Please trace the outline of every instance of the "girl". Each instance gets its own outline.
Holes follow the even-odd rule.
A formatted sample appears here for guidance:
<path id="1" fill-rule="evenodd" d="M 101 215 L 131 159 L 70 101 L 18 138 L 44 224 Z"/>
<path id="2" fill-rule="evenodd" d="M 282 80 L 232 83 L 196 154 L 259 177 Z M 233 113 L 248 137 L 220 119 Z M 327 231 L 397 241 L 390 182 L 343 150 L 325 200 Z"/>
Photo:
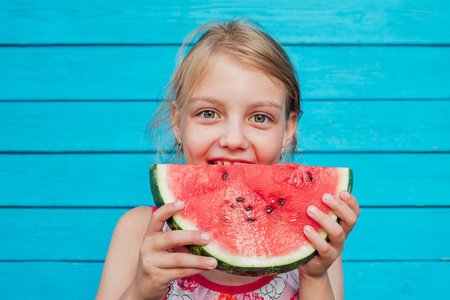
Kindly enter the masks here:
<path id="1" fill-rule="evenodd" d="M 294 69 L 288 57 L 280 45 L 253 23 L 246 21 L 231 21 L 227 23 L 209 23 L 193 33 L 183 46 L 183 50 L 195 37 L 201 36 L 175 70 L 166 99 L 166 120 L 170 120 L 178 149 L 182 153 L 187 164 L 277 164 L 284 154 L 295 150 L 297 121 L 301 114 L 299 88 Z M 116 226 L 105 262 L 97 299 L 302 299 L 343 299 L 343 286 L 341 254 L 347 236 L 355 224 L 360 211 L 356 198 L 343 190 L 338 198 L 327 194 L 323 195 L 323 201 L 334 210 L 341 220 L 338 224 L 314 206 L 308 208 L 308 215 L 319 223 L 329 235 L 329 241 L 322 240 L 317 232 L 308 227 L 304 227 L 305 234 L 318 251 L 318 255 L 297 270 L 275 276 L 257 278 L 232 275 L 214 269 L 217 263 L 215 259 L 190 254 L 183 246 L 188 244 L 207 245 L 211 238 L 207 233 L 194 231 L 171 231 L 165 228 L 165 220 L 183 209 L 183 202 L 170 203 L 154 211 L 148 207 L 138 207 L 124 214 Z"/>

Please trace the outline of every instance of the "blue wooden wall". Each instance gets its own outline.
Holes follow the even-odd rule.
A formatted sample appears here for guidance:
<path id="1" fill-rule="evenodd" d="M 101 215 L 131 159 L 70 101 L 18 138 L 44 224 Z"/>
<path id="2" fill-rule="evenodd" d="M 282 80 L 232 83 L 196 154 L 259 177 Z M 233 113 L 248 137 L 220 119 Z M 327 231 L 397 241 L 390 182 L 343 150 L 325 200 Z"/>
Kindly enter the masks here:
<path id="1" fill-rule="evenodd" d="M 303 158 L 309 164 L 353 167 L 355 178 L 354 192 L 362 207 L 361 219 L 349 238 L 344 252 L 345 290 L 347 299 L 445 299 L 450 278 L 450 201 L 446 191 L 450 182 L 450 3 L 446 0 L 257 1 L 109 0 L 45 0 L 0 0 L 0 299 L 92 299 L 95 295 L 108 245 L 115 223 L 124 212 L 137 205 L 152 205 L 148 184 L 147 166 L 154 161 L 154 146 L 144 136 L 145 126 L 155 107 L 158 94 L 168 80 L 174 65 L 176 52 L 184 37 L 193 29 L 211 19 L 244 16 L 258 21 L 288 47 L 300 73 L 305 114 L 300 123 L 299 132 Z"/>

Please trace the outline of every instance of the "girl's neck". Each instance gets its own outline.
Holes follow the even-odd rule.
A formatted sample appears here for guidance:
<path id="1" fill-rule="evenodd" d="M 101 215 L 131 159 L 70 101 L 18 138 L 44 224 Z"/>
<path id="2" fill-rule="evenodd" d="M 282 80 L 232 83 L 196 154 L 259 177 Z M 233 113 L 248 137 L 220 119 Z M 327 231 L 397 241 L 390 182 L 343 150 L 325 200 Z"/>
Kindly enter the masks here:
<path id="1" fill-rule="evenodd" d="M 254 282 L 260 278 L 261 277 L 257 277 L 243 276 L 233 275 L 223 272 L 215 270 L 205 272 L 201 273 L 201 277 L 202 276 L 206 279 L 214 283 L 229 286 L 238 286 L 248 284 Z"/>

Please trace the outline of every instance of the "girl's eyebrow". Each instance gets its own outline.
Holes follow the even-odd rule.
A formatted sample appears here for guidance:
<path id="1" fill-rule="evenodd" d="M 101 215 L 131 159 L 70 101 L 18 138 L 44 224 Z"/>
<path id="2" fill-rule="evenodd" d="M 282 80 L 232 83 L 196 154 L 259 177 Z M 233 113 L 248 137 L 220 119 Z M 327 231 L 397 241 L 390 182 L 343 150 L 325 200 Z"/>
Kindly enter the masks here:
<path id="1" fill-rule="evenodd" d="M 258 102 L 251 106 L 257 107 L 261 107 L 266 106 L 272 107 L 280 111 L 283 109 L 281 105 L 275 102 L 269 100 L 263 101 Z"/>
<path id="2" fill-rule="evenodd" d="M 201 96 L 201 95 L 190 99 L 190 102 L 199 101 L 203 101 L 208 102 L 212 104 L 220 104 L 221 102 L 221 101 L 215 98 L 207 96 Z"/>
<path id="3" fill-rule="evenodd" d="M 273 101 L 269 100 L 263 100 L 250 105 L 253 107 L 260 107 L 269 106 L 274 108 L 280 111 L 283 109 L 281 105 Z M 223 101 L 217 99 L 212 97 L 206 96 L 196 96 L 198 97 L 191 98 L 190 101 L 203 101 L 218 105 L 223 105 Z"/>
<path id="4" fill-rule="evenodd" d="M 224 103 L 218 99 L 208 96 L 204 96 L 201 95 L 194 97 L 189 100 L 188 105 L 198 105 L 202 106 L 206 104 L 205 103 L 214 107 L 219 107 L 221 110 L 224 106 Z M 199 103 L 201 104 L 196 104 Z"/>

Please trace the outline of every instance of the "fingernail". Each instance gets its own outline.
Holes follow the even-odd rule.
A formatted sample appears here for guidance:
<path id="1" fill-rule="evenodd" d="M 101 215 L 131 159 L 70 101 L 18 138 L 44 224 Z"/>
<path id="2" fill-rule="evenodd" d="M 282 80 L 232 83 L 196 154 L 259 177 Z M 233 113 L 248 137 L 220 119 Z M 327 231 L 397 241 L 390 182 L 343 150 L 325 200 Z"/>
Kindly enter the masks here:
<path id="1" fill-rule="evenodd" d="M 310 225 L 306 225 L 304 228 L 304 232 L 307 233 L 311 233 L 313 229 L 312 228 Z"/>
<path id="2" fill-rule="evenodd" d="M 325 202 L 332 202 L 334 199 L 334 197 L 330 194 L 324 194 L 323 199 Z"/>
<path id="3" fill-rule="evenodd" d="M 210 258 L 206 260 L 206 265 L 210 267 L 214 267 L 218 264 L 217 263 L 216 259 L 212 258 Z"/>
<path id="4" fill-rule="evenodd" d="M 179 209 L 184 207 L 184 202 L 182 201 L 178 201 L 174 203 L 175 208 Z"/>
<path id="5" fill-rule="evenodd" d="M 202 234 L 201 232 L 201 238 L 202 242 L 207 243 L 209 243 L 211 239 L 211 236 L 207 233 L 203 232 Z"/>
<path id="6" fill-rule="evenodd" d="M 346 199 L 348 199 L 350 197 L 350 193 L 347 191 L 343 191 L 341 195 Z"/>
<path id="7" fill-rule="evenodd" d="M 312 205 L 308 207 L 308 211 L 312 214 L 317 214 L 319 212 L 317 207 L 313 205 Z"/>

